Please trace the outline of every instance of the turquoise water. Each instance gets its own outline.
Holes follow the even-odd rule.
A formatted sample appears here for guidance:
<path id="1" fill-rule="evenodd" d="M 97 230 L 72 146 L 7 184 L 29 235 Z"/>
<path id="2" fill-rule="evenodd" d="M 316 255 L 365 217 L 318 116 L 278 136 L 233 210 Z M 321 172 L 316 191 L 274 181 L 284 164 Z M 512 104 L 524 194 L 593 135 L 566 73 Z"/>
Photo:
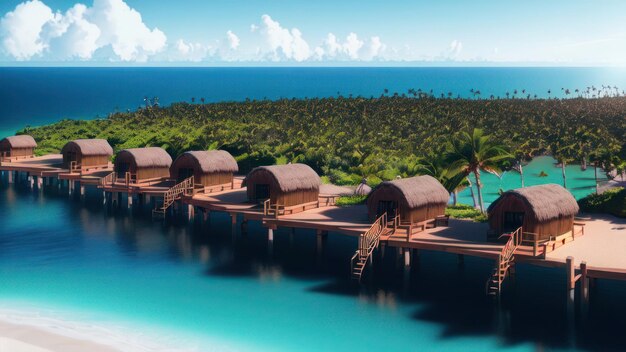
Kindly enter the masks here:
<path id="1" fill-rule="evenodd" d="M 526 165 L 523 166 L 524 178 L 524 185 L 528 186 L 551 183 L 563 185 L 563 180 L 561 166 L 557 167 L 555 159 L 549 156 L 542 156 L 535 158 Z M 500 176 L 484 172 L 481 173 L 481 180 L 483 184 L 483 198 L 486 206 L 499 197 L 499 190 L 505 191 L 522 187 L 520 174 L 516 171 L 507 171 Z M 574 164 L 570 165 L 566 165 L 566 181 L 567 189 L 578 199 L 582 198 L 589 194 L 595 192 L 595 182 L 594 167 L 590 164 L 587 169 L 583 171 L 579 165 Z M 471 190 L 468 188 L 459 193 L 458 202 L 465 204 L 473 204 L 471 194 Z M 606 175 L 602 169 L 598 169 L 598 184 L 608 181 Z M 475 179 L 472 175 L 471 178 L 476 198 L 477 198 L 477 189 Z M 540 176 L 542 172 L 548 176 Z"/>
<path id="2" fill-rule="evenodd" d="M 84 119 L 105 116 L 114 111 L 123 111 L 144 105 L 144 97 L 160 97 L 160 103 L 166 105 L 179 101 L 191 101 L 192 96 L 199 102 L 202 97 L 208 102 L 225 101 L 242 101 L 246 99 L 324 97 L 342 95 L 380 96 L 386 88 L 390 93 L 407 93 L 408 89 L 420 89 L 438 95 L 451 93 L 465 97 L 471 96 L 470 89 L 481 90 L 481 97 L 498 96 L 504 97 L 507 92 L 526 90 L 530 94 L 540 97 L 557 96 L 563 96 L 562 88 L 585 90 L 586 87 L 608 85 L 626 89 L 626 69 L 618 68 L 10 68 L 0 68 L 0 136 L 28 125 L 34 126 L 54 122 L 64 118 Z"/>
<path id="3" fill-rule="evenodd" d="M 276 232 L 274 244 L 270 247 L 260 224 L 252 223 L 248 234 L 231 234 L 228 216 L 213 213 L 210 225 L 174 219 L 164 223 L 151 221 L 148 206 L 132 210 L 104 208 L 99 190 L 89 189 L 85 200 L 68 197 L 66 189 L 50 188 L 41 193 L 31 191 L 23 180 L 18 185 L 8 186 L 4 175 L 0 192 L 0 308 L 27 309 L 95 325 L 102 324 L 147 337 L 164 346 L 169 344 L 185 350 L 207 350 L 340 351 L 358 349 L 363 351 L 400 350 L 474 351 L 493 350 L 511 351 L 558 350 L 618 350 L 624 346 L 619 334 L 624 328 L 626 284 L 601 281 L 592 293 L 591 314 L 583 320 L 578 312 L 568 317 L 565 307 L 565 274 L 559 271 L 519 265 L 517 283 L 509 287 L 500 306 L 484 296 L 484 284 L 492 268 L 491 261 L 469 258 L 461 268 L 455 256 L 423 252 L 410 273 L 403 271 L 393 251 L 375 261 L 373 275 L 360 287 L 349 281 L 349 260 L 356 246 L 354 239 L 335 234 L 330 235 L 324 249 L 318 255 L 314 231 L 298 230 L 291 239 L 289 230 L 283 229 Z"/>

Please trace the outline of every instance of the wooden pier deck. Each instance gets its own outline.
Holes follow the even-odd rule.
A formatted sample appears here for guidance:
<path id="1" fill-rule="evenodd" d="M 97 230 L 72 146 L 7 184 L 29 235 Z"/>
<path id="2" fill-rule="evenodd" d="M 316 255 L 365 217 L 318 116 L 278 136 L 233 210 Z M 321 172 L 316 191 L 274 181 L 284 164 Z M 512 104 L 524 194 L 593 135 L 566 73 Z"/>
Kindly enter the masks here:
<path id="1" fill-rule="evenodd" d="M 211 211 L 228 213 L 235 220 L 240 213 L 245 221 L 252 220 L 260 221 L 268 229 L 284 227 L 311 229 L 321 232 L 331 232 L 357 237 L 363 234 L 370 228 L 371 224 L 367 217 L 367 208 L 363 205 L 344 207 L 333 206 L 328 200 L 332 195 L 321 195 L 325 200 L 322 206 L 297 213 L 277 217 L 264 215 L 262 205 L 249 202 L 247 198 L 246 189 L 242 187 L 243 176 L 236 176 L 233 189 L 206 193 L 200 192 L 190 197 L 185 195 L 180 201 L 184 204 Z M 575 268 L 580 268 L 583 261 L 587 263 L 587 277 L 622 280 L 626 280 L 626 220 L 606 216 L 594 218 L 586 222 L 585 234 L 549 253 L 544 256 L 533 256 L 532 247 L 522 245 L 515 251 L 515 261 L 534 265 L 552 267 L 566 267 L 567 257 L 573 258 Z M 457 254 L 496 260 L 502 249 L 502 243 L 486 242 L 487 224 L 468 221 L 451 219 L 448 227 L 438 227 L 415 233 L 408 242 L 406 236 L 385 234 L 381 236 L 380 243 L 385 246 L 405 250 L 425 250 Z M 150 183 L 128 185 L 119 183 L 100 186 L 102 179 L 112 172 L 112 166 L 106 169 L 96 169 L 81 173 L 72 173 L 62 167 L 62 157 L 59 153 L 2 163 L 0 170 L 25 172 L 32 176 L 56 178 L 79 182 L 83 185 L 99 186 L 108 192 L 162 196 L 176 183 L 172 180 L 164 179 Z"/>
<path id="2" fill-rule="evenodd" d="M 0 170 L 5 171 L 15 171 L 28 173 L 33 176 L 48 177 L 56 176 L 63 172 L 69 172 L 69 170 L 63 168 L 62 164 L 63 159 L 61 154 L 49 154 L 44 156 L 16 160 L 9 162 L 3 162 L 0 166 Z"/>

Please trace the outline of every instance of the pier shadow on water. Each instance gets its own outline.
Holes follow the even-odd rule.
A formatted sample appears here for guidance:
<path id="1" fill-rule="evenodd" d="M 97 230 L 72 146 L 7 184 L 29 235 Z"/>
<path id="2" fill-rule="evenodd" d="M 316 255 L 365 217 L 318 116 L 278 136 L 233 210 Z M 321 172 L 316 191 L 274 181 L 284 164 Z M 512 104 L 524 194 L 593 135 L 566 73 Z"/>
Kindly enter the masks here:
<path id="1" fill-rule="evenodd" d="M 55 216 L 63 222 L 62 227 L 80 228 L 83 233 L 101 236 L 98 240 L 114 247 L 128 260 L 157 261 L 162 258 L 174 264 L 193 263 L 200 266 L 199 275 L 208 280 L 214 278 L 229 280 L 251 279 L 277 281 L 288 279 L 306 283 L 303 294 L 338 296 L 386 310 L 402 312 L 400 318 L 415 322 L 434 324 L 440 328 L 436 338 L 442 341 L 470 337 L 480 337 L 495 340 L 503 347 L 530 346 L 536 350 L 561 350 L 618 351 L 626 349 L 626 338 L 622 335 L 626 329 L 626 283 L 599 280 L 590 292 L 591 299 L 587 308 L 581 306 L 578 289 L 574 305 L 568 304 L 565 271 L 519 264 L 515 279 L 507 279 L 501 299 L 494 299 L 485 295 L 485 283 L 494 265 L 492 261 L 466 256 L 461 262 L 456 255 L 422 251 L 412 257 L 410 269 L 404 266 L 401 255 L 393 248 L 387 248 L 384 257 L 378 252 L 362 283 L 358 284 L 350 279 L 349 260 L 356 248 L 356 239 L 331 233 L 319 249 L 315 231 L 280 229 L 274 232 L 274 241 L 268 241 L 267 232 L 258 222 L 250 222 L 246 232 L 238 225 L 232 228 L 227 214 L 211 213 L 210 222 L 204 222 L 199 215 L 191 223 L 184 212 L 163 220 L 152 220 L 150 204 L 137 204 L 130 210 L 125 203 L 118 206 L 103 205 L 101 191 L 90 188 L 83 198 L 78 195 L 68 196 L 67 189 L 51 186 L 39 192 L 22 183 L 8 186 L 4 179 L 0 191 L 0 205 L 9 215 L 20 213 L 19 206 L 32 205 L 41 211 L 48 209 L 61 209 Z M 39 250 L 48 253 L 46 246 L 63 248 L 46 260 L 55 260 L 54 255 L 69 255 L 80 250 L 85 239 L 71 232 L 61 232 L 53 237 L 47 237 Z M 23 239 L 0 235 L 0 248 L 10 248 Z M 384 336 L 393 340 L 393 331 L 386 331 Z M 9 232 L 14 231 L 8 223 Z"/>

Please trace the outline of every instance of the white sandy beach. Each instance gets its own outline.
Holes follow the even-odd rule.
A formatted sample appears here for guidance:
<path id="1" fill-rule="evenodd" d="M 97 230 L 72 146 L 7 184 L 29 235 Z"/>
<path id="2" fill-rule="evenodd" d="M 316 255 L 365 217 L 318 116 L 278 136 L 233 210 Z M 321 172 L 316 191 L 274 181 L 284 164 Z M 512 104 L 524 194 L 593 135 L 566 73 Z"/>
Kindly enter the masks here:
<path id="1" fill-rule="evenodd" d="M 0 352 L 81 352 L 85 351 L 94 352 L 113 352 L 122 350 L 87 340 L 75 338 L 53 333 L 37 327 L 0 321 Z"/>

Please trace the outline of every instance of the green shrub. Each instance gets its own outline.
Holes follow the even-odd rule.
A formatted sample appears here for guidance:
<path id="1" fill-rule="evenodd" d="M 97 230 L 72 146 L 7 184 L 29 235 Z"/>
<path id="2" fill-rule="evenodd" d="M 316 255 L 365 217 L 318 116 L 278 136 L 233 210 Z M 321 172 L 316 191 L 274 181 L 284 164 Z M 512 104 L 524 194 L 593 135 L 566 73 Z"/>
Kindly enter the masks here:
<path id="1" fill-rule="evenodd" d="M 578 201 L 582 212 L 611 214 L 620 217 L 626 217 L 626 189 L 620 187 L 616 188 L 610 189 L 601 194 L 592 194 Z"/>
<path id="2" fill-rule="evenodd" d="M 483 222 L 487 220 L 487 216 L 481 212 L 477 209 L 469 205 L 460 204 L 458 205 L 448 206 L 446 209 L 445 214 L 450 216 L 451 218 L 466 219 L 471 219 L 479 222 Z"/>
<path id="3" fill-rule="evenodd" d="M 361 204 L 365 203 L 367 196 L 363 195 L 354 195 L 350 196 L 343 196 L 337 199 L 336 204 L 338 206 L 349 206 Z"/>

